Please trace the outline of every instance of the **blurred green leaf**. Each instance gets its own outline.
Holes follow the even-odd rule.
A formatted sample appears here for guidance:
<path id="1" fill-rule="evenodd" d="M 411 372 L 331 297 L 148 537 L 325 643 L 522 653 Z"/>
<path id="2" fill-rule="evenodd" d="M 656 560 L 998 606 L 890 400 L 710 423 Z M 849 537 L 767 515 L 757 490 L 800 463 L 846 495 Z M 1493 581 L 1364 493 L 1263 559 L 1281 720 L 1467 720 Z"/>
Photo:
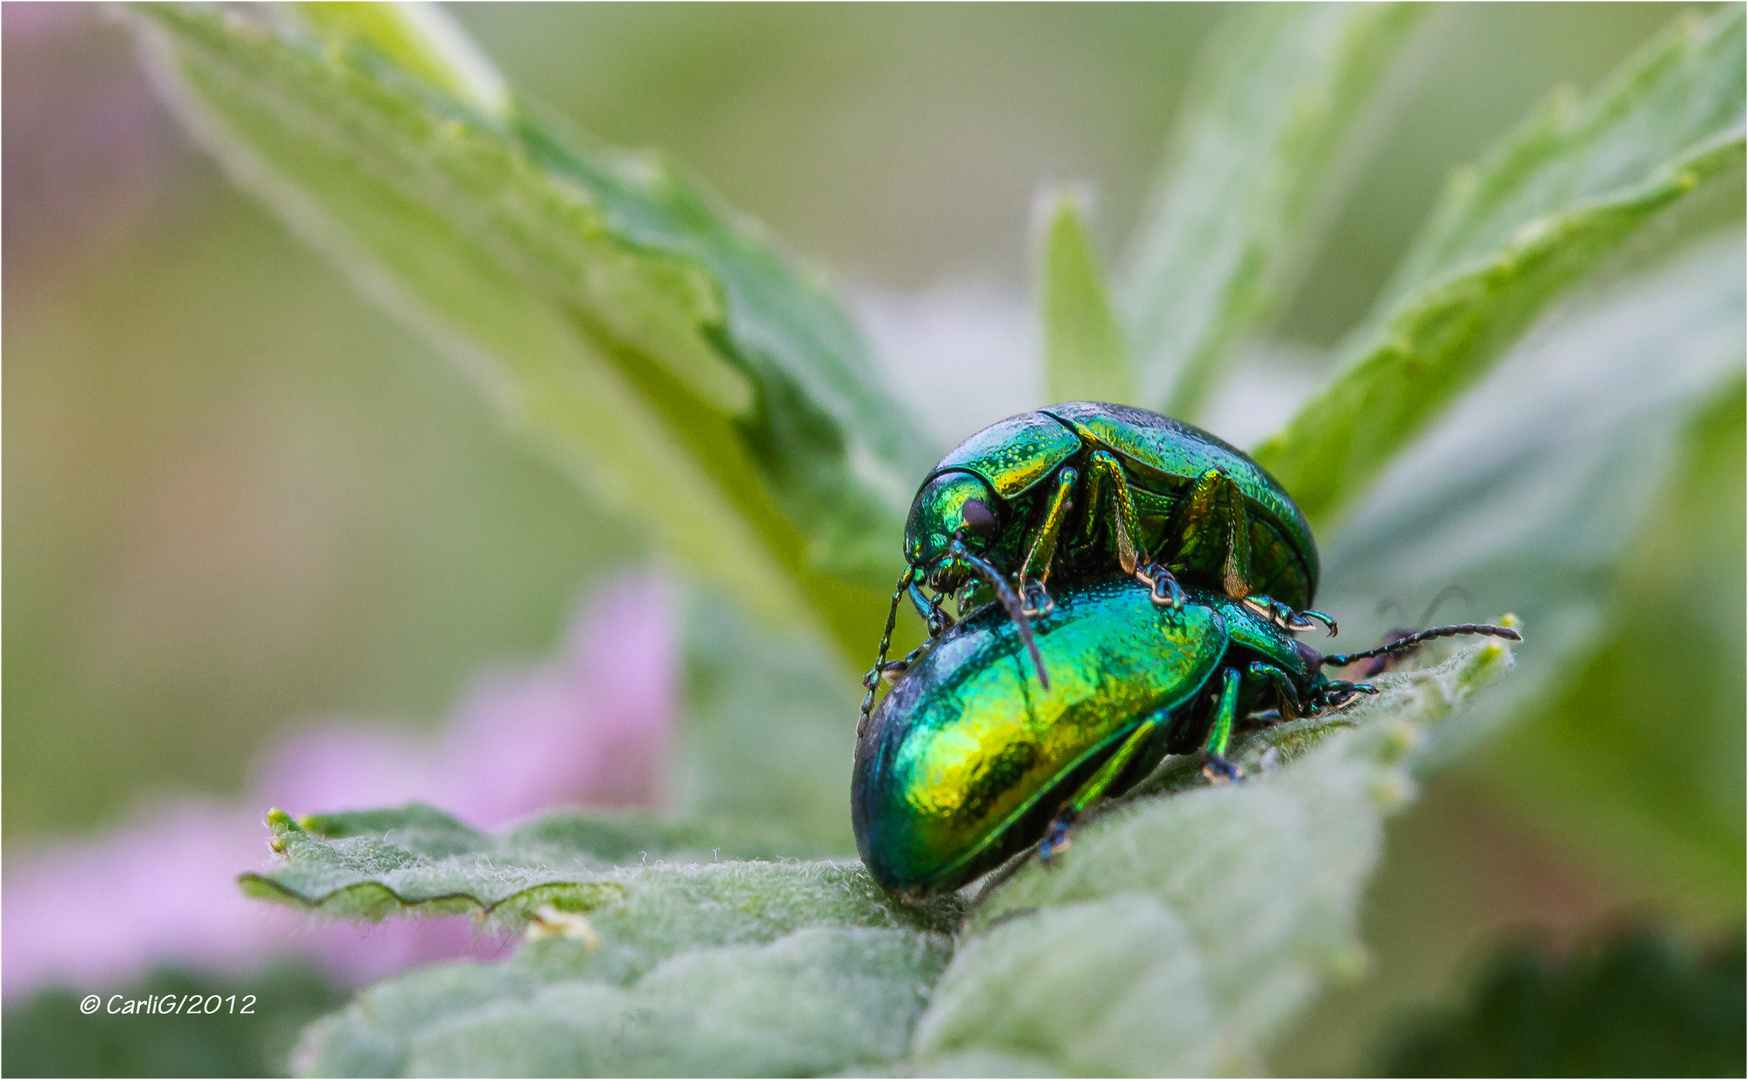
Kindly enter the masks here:
<path id="1" fill-rule="evenodd" d="M 1424 7 L 1406 4 L 1256 5 L 1232 16 L 1207 44 L 1172 137 L 1167 160 L 1131 245 L 1121 291 L 1140 362 L 1140 402 L 1192 419 L 1209 391 L 1220 357 L 1237 336 L 1264 323 L 1280 309 L 1363 154 L 1373 104 L 1390 105 L 1376 93 Z"/>
<path id="2" fill-rule="evenodd" d="M 541 904 L 557 902 L 588 908 L 617 898 L 627 887 L 617 865 L 635 860 L 660 859 L 672 867 L 730 859 L 771 859 L 808 851 L 806 842 L 732 825 L 711 826 L 663 821 L 646 816 L 603 817 L 563 813 L 541 818 L 499 836 L 483 834 L 430 807 L 416 804 L 400 809 L 310 816 L 298 821 L 275 809 L 267 817 L 281 861 L 268 871 L 241 875 L 242 888 L 250 895 L 339 917 L 378 920 L 396 914 L 428 915 L 477 914 L 516 924 Z"/>
<path id="3" fill-rule="evenodd" d="M 1587 663 L 1569 673 L 1566 691 L 1514 726 L 1478 767 L 1547 826 L 1558 828 L 1602 863 L 1663 884 L 1671 894 L 1698 894 L 1721 913 L 1740 910 L 1744 897 L 1744 752 L 1741 594 L 1748 588 L 1748 555 L 1740 523 L 1748 516 L 1745 486 L 1744 387 L 1738 374 L 1689 429 L 1622 567 L 1600 645 Z"/>
<path id="4" fill-rule="evenodd" d="M 1740 416 L 1745 335 L 1743 239 L 1739 227 L 1691 246 L 1663 263 L 1585 289 L 1535 327 L 1476 389 L 1390 467 L 1323 547 L 1325 579 L 1320 601 L 1363 641 L 1391 625 L 1372 610 L 1381 598 L 1415 610 L 1450 585 L 1465 588 L 1480 612 L 1511 608 L 1537 630 L 1518 677 L 1482 705 L 1475 722 L 1447 732 L 1434 756 L 1448 762 L 1509 716 L 1516 723 L 1482 768 L 1510 786 L 1545 827 L 1564 822 L 1575 842 L 1600 849 L 1606 860 L 1640 868 L 1640 881 L 1722 910 L 1740 906 L 1742 866 L 1740 656 L 1745 638 L 1733 584 L 1742 582 L 1742 461 L 1731 457 L 1731 408 Z M 1702 424 L 1704 454 L 1688 448 L 1694 416 L 1709 409 L 1724 418 Z"/>
<path id="5" fill-rule="evenodd" d="M 473 43 L 436 5 L 422 3 L 319 0 L 295 4 L 297 13 L 329 41 L 356 41 L 377 51 L 396 66 L 489 116 L 503 120 L 510 108 L 510 91 L 502 77 Z"/>
<path id="6" fill-rule="evenodd" d="M 947 960 L 948 939 L 910 929 L 815 925 L 760 940 L 674 952 L 633 978 L 603 977 L 586 943 L 562 940 L 533 943 L 507 963 L 445 965 L 420 969 L 369 988 L 351 1007 L 310 1027 L 293 1061 L 303 1075 L 421 1076 L 438 1074 L 616 1076 L 817 1075 L 876 1065 L 901 1056 L 929 986 Z"/>
<path id="7" fill-rule="evenodd" d="M 1731 5 L 1702 20 L 1687 17 L 1644 49 L 1583 104 L 1561 96 L 1492 151 L 1477 169 L 1460 173 L 1373 317 L 1344 350 L 1354 361 L 1282 430 L 1254 454 L 1294 496 L 1314 524 L 1330 521 L 1426 425 L 1487 371 L 1552 300 L 1596 268 L 1631 235 L 1712 181 L 1739 187 L 1743 157 L 1744 83 L 1743 10 Z"/>
<path id="8" fill-rule="evenodd" d="M 105 1005 L 92 1015 L 82 1014 L 79 1003 L 88 990 L 49 989 L 7 1006 L 4 1015 L 4 1065 L 7 1075 L 38 1077 L 224 1077 L 289 1075 L 287 1057 L 304 1025 L 345 1002 L 346 994 L 317 972 L 296 964 L 275 964 L 238 979 L 172 969 L 156 969 L 134 982 L 100 996 Z M 121 997 L 115 1004 L 170 995 L 179 1005 L 197 996 L 204 1006 L 214 994 L 220 996 L 216 1013 L 109 1013 L 112 994 Z"/>
<path id="9" fill-rule="evenodd" d="M 502 124 L 402 69 L 350 29 L 334 40 L 309 37 L 245 11 L 143 4 L 133 17 L 180 114 L 236 177 L 384 303 L 453 355 L 515 423 L 663 546 L 770 618 L 824 625 L 844 646 L 859 649 L 878 634 L 879 599 L 897 559 L 889 538 L 899 532 L 909 483 L 933 458 L 904 411 L 879 389 L 855 329 L 818 284 L 787 266 L 755 233 L 658 157 L 620 155 L 592 145 L 518 105 Z"/>
<path id="10" fill-rule="evenodd" d="M 1383 818 L 1413 797 L 1410 766 L 1426 742 L 1423 729 L 1453 711 L 1510 666 L 1511 653 L 1495 641 L 1464 652 L 1435 670 L 1385 677 L 1386 692 L 1335 717 L 1283 726 L 1252 739 L 1238 754 L 1253 776 L 1238 786 L 1196 786 L 1172 797 L 1130 800 L 1080 830 L 1069 850 L 1046 866 L 1031 861 L 982 901 L 918 1029 L 915 1053 L 927 1073 L 967 1068 L 966 1052 L 1042 1060 L 1061 1074 L 1156 1075 L 1256 1071 L 1266 1043 L 1310 998 L 1324 979 L 1364 965 L 1355 927 L 1363 886 L 1379 854 Z"/>
<path id="11" fill-rule="evenodd" d="M 1535 946 L 1513 945 L 1494 958 L 1464 1008 L 1422 1018 L 1379 1063 L 1379 1076 L 1732 1076 L 1745 1071 L 1745 957 L 1740 937 L 1703 955 L 1657 930 L 1638 928 L 1588 946 L 1562 964 L 1553 962 Z"/>
<path id="12" fill-rule="evenodd" d="M 703 595 L 689 605 L 684 646 L 686 693 L 672 787 L 679 813 L 693 821 L 736 821 L 805 839 L 814 854 L 853 855 L 856 849 L 847 811 L 856 714 L 862 690 L 856 682 L 846 679 L 820 643 L 753 625 L 733 604 Z"/>
<path id="13" fill-rule="evenodd" d="M 1068 187 L 1045 192 L 1035 212 L 1039 222 L 1038 282 L 1047 401 L 1087 400 L 1126 403 L 1136 402 L 1133 366 L 1127 341 L 1111 305 L 1099 252 L 1086 224 L 1085 194 Z"/>

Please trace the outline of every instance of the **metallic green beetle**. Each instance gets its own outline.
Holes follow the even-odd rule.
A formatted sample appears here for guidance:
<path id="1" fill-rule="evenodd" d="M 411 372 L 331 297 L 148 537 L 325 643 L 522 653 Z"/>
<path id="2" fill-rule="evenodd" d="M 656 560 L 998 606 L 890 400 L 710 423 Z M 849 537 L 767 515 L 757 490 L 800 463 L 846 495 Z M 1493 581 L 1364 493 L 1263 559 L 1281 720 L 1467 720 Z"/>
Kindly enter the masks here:
<path id="1" fill-rule="evenodd" d="M 1305 610 L 1314 600 L 1320 568 L 1315 541 L 1299 508 L 1271 476 L 1242 452 L 1199 428 L 1141 409 L 1107 403 L 1068 402 L 1008 418 L 972 435 L 942 459 L 922 482 L 909 515 L 904 545 L 907 568 L 898 582 L 876 665 L 865 681 L 864 720 L 871 707 L 899 602 L 907 594 L 936 637 L 952 620 L 941 609 L 942 599 L 980 583 L 989 588 L 1028 638 L 1026 618 L 1050 607 L 1046 584 L 1053 569 L 1060 565 L 1078 575 L 1101 576 L 1116 567 L 1150 585 L 1159 604 L 1181 605 L 1183 582 L 1239 599 L 1254 595 L 1253 604 L 1290 629 L 1309 629 L 1308 616 L 1334 628 L 1323 615 Z M 1047 667 L 1033 652 L 1041 684 L 1048 685 Z"/>
<path id="2" fill-rule="evenodd" d="M 1442 627 L 1367 653 L 1327 657 L 1299 642 L 1265 614 L 1219 593 L 1189 590 L 1181 607 L 1154 604 L 1150 589 L 1121 576 L 1066 590 L 1037 622 L 1036 642 L 1055 676 L 1048 691 L 1032 679 L 1017 625 L 991 604 L 948 630 L 906 670 L 857 741 L 851 813 L 860 854 L 877 883 L 904 896 L 920 897 L 956 888 L 1040 841 L 1044 856 L 1062 846 L 1073 823 L 1096 799 L 1121 794 L 1147 775 L 1167 753 L 1201 752 L 1207 776 L 1229 780 L 1237 774 L 1223 757 L 1237 719 L 1271 706 L 1290 718 L 1341 706 L 1371 686 L 1327 679 L 1320 671 L 1384 652 L 1404 651 L 1429 638 L 1469 632 L 1517 639 L 1512 630 L 1488 626 Z"/>

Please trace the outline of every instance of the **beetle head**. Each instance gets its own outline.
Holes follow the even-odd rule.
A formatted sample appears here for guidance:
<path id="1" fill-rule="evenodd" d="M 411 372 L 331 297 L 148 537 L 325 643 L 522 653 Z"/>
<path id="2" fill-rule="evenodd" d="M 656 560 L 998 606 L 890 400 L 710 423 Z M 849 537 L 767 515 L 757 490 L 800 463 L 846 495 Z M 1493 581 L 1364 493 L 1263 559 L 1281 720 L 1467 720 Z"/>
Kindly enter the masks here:
<path id="1" fill-rule="evenodd" d="M 973 570 L 949 550 L 957 536 L 966 550 L 978 554 L 986 553 L 1000 535 L 1002 503 L 984 479 L 966 471 L 952 471 L 930 478 L 919 491 L 910 512 L 905 535 L 905 556 L 909 565 L 925 570 L 927 585 L 943 593 L 954 593 L 968 581 Z"/>
<path id="2" fill-rule="evenodd" d="M 1049 679 L 1022 602 L 986 556 L 1001 535 L 1001 503 L 987 482 L 969 471 L 950 471 L 928 479 L 916 495 L 907 524 L 905 554 L 911 575 L 942 594 L 956 593 L 975 577 L 988 586 L 1013 621 L 1037 671 L 1041 686 L 1048 690 Z"/>

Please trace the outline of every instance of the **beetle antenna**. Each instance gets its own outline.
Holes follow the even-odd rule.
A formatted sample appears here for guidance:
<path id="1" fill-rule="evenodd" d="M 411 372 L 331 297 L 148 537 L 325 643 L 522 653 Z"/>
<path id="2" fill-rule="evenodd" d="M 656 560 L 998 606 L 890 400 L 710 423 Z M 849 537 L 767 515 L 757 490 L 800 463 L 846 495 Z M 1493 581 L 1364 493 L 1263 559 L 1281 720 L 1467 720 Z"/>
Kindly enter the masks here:
<path id="1" fill-rule="evenodd" d="M 1017 595 L 994 567 L 965 548 L 961 540 L 956 537 L 948 549 L 967 564 L 994 589 L 1000 601 L 1017 628 L 1035 666 L 1041 686 L 1048 691 L 1050 684 L 1043 660 L 1036 643 L 1032 626 Z"/>
<path id="2" fill-rule="evenodd" d="M 870 718 L 880 674 L 889 651 L 891 639 L 895 629 L 898 607 L 914 575 L 914 568 L 907 565 L 899 578 L 892 598 L 875 665 L 864 679 L 865 695 L 861 707 L 857 731 L 858 737 L 862 734 Z"/>
<path id="3" fill-rule="evenodd" d="M 1490 624 L 1461 624 L 1428 629 L 1383 646 L 1357 653 L 1323 656 L 1321 664 L 1339 668 L 1360 660 L 1412 651 L 1425 641 L 1440 638 L 1458 636 L 1490 636 L 1518 642 L 1522 641 L 1522 635 L 1514 629 Z"/>

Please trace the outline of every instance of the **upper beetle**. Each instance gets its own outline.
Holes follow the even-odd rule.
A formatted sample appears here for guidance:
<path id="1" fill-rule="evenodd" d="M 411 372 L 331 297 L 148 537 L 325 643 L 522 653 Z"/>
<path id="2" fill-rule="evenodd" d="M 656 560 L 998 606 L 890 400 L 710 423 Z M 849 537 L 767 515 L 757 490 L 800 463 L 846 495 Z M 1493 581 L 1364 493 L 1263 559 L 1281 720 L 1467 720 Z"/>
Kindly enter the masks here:
<path id="1" fill-rule="evenodd" d="M 942 600 L 980 582 L 994 592 L 1029 641 L 1026 617 L 1049 608 L 1047 581 L 1053 568 L 1067 564 L 1078 573 L 1097 575 L 1118 568 L 1150 585 L 1157 603 L 1180 605 L 1183 583 L 1244 600 L 1289 629 L 1308 629 L 1308 617 L 1328 621 L 1310 608 L 1320 572 L 1316 543 L 1301 511 L 1277 481 L 1241 451 L 1200 428 L 1142 409 L 1109 403 L 1069 402 L 1010 417 L 972 435 L 944 457 L 924 479 L 910 509 L 904 541 L 906 570 L 899 580 L 862 713 L 866 717 L 890 643 L 898 603 L 907 594 L 927 621 L 931 639 L 952 621 L 941 609 Z M 1048 686 L 1047 669 L 1033 650 L 1040 681 Z"/>

